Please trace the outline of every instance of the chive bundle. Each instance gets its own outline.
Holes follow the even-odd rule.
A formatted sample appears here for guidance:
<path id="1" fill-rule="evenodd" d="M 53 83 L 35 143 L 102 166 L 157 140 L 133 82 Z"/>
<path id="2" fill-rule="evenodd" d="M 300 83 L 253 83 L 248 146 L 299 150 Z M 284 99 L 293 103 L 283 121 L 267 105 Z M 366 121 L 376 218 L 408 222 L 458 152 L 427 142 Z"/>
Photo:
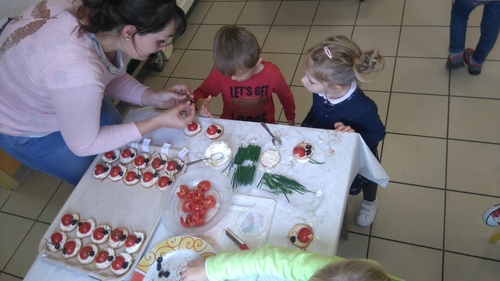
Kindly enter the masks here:
<path id="1" fill-rule="evenodd" d="M 261 147 L 257 145 L 251 144 L 246 147 L 240 146 L 234 159 L 231 164 L 226 167 L 230 170 L 235 166 L 235 170 L 233 174 L 232 180 L 232 184 L 233 190 L 239 186 L 250 185 L 253 181 L 256 170 L 256 166 L 255 164 L 258 160 L 260 155 Z M 244 165 L 244 161 L 250 161 L 250 164 Z"/>
<path id="2" fill-rule="evenodd" d="M 257 188 L 262 188 L 263 183 L 264 184 L 269 187 L 271 193 L 276 194 L 284 193 L 285 197 L 289 203 L 290 201 L 288 197 L 287 194 L 292 194 L 294 191 L 300 194 L 303 194 L 307 192 L 312 192 L 304 187 L 303 185 L 292 179 L 286 177 L 282 175 L 274 174 L 264 173 L 262 177 L 257 186 Z"/>

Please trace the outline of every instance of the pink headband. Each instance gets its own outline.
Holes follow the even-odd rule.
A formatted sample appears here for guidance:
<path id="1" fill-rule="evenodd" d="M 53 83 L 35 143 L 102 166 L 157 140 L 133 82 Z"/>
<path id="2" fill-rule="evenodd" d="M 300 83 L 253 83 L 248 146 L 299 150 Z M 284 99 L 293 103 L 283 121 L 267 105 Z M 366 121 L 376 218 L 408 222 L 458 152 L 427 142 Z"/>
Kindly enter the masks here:
<path id="1" fill-rule="evenodd" d="M 326 54 L 330 60 L 331 58 L 332 60 L 332 56 L 331 52 L 327 46 L 326 45 L 323 49 Z"/>

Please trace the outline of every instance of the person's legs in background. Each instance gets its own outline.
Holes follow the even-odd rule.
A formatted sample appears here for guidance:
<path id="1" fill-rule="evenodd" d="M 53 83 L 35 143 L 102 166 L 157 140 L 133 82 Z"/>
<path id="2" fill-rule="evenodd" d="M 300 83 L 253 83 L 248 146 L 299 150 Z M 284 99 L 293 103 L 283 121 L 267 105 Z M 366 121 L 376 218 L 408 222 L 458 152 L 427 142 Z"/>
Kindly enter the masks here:
<path id="1" fill-rule="evenodd" d="M 68 147 L 65 143 L 60 132 L 55 132 L 42 137 L 16 137 L 0 134 L 0 147 L 8 154 L 30 168 L 56 177 L 75 185 L 77 184 L 95 158 L 95 155 L 84 157 L 76 156 Z M 107 97 L 104 97 L 101 111 L 101 126 L 119 124 L 122 122 L 122 118 L 118 111 L 112 104 Z"/>
<path id="2" fill-rule="evenodd" d="M 450 34 L 449 55 L 447 63 L 448 66 L 454 68 L 463 66 L 463 53 L 465 49 L 465 44 L 467 28 L 468 21 L 470 13 L 475 9 L 477 5 L 473 4 L 467 0 L 455 0 L 452 5 L 450 25 Z"/>
<path id="3" fill-rule="evenodd" d="M 475 50 L 472 55 L 471 61 L 478 64 L 483 64 L 486 59 L 488 55 L 494 47 L 498 37 L 500 28 L 500 1 L 494 1 L 484 5 L 484 9 L 482 17 L 480 31 L 481 29 L 481 34 Z"/>

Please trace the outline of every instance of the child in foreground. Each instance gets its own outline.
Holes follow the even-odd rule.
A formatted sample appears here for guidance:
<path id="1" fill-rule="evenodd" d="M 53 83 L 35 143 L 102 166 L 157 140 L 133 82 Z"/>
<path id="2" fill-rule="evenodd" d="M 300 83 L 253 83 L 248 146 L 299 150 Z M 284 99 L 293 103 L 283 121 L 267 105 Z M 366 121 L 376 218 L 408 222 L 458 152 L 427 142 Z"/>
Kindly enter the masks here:
<path id="1" fill-rule="evenodd" d="M 276 93 L 284 109 L 285 115 L 289 125 L 295 125 L 295 104 L 293 95 L 280 70 L 276 65 L 263 60 L 260 56 L 260 46 L 254 35 L 245 28 L 233 25 L 227 25 L 219 29 L 215 36 L 213 48 L 215 66 L 207 78 L 193 93 L 196 106 L 201 116 L 213 118 L 209 108 L 209 103 L 212 98 L 222 93 L 223 107 L 221 118 L 226 119 L 272 123 L 276 123 L 275 116 L 275 109 L 272 94 Z"/>
<path id="2" fill-rule="evenodd" d="M 330 257 L 304 251 L 266 245 L 259 249 L 234 252 L 228 252 L 209 257 L 205 260 L 190 261 L 181 271 L 182 281 L 203 281 L 207 280 L 214 281 L 226 280 L 258 275 L 258 274 L 272 276 L 288 280 L 304 280 L 319 281 L 323 280 L 354 281 L 403 281 L 385 272 L 381 265 L 374 261 L 365 259 L 344 259 L 336 256 Z"/>
<path id="3" fill-rule="evenodd" d="M 308 50 L 305 59 L 305 74 L 301 80 L 305 88 L 313 94 L 313 105 L 301 125 L 307 127 L 330 129 L 340 132 L 358 132 L 378 160 L 377 145 L 386 136 L 385 128 L 378 114 L 377 106 L 374 101 L 367 97 L 358 86 L 358 82 L 366 82 L 364 75 L 373 72 L 381 71 L 384 65 L 384 60 L 379 51 L 374 49 L 363 51 L 353 42 L 344 36 L 341 35 L 327 39 Z M 363 228 L 371 225 L 374 220 L 379 203 L 376 196 L 377 190 L 377 184 L 358 174 L 351 185 L 350 194 L 355 195 L 363 191 L 363 199 L 359 214 L 356 219 L 356 223 Z"/>

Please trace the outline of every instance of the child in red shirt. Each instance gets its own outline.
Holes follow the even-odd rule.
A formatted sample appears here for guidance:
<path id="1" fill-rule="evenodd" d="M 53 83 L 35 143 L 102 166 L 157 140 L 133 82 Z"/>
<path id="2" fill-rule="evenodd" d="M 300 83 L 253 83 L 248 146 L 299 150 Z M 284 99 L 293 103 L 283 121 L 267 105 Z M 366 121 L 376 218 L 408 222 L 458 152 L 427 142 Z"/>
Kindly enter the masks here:
<path id="1" fill-rule="evenodd" d="M 293 95 L 281 72 L 277 66 L 260 58 L 260 46 L 254 35 L 245 28 L 233 25 L 227 25 L 218 30 L 214 39 L 214 58 L 215 66 L 207 78 L 194 92 L 194 101 L 201 116 L 213 118 L 209 108 L 209 103 L 212 98 L 222 93 L 223 105 L 223 111 L 220 117 L 226 119 L 272 123 L 276 123 L 275 116 L 275 109 L 272 94 L 275 92 L 284 108 L 284 112 L 289 125 L 295 125 L 295 104 Z"/>

